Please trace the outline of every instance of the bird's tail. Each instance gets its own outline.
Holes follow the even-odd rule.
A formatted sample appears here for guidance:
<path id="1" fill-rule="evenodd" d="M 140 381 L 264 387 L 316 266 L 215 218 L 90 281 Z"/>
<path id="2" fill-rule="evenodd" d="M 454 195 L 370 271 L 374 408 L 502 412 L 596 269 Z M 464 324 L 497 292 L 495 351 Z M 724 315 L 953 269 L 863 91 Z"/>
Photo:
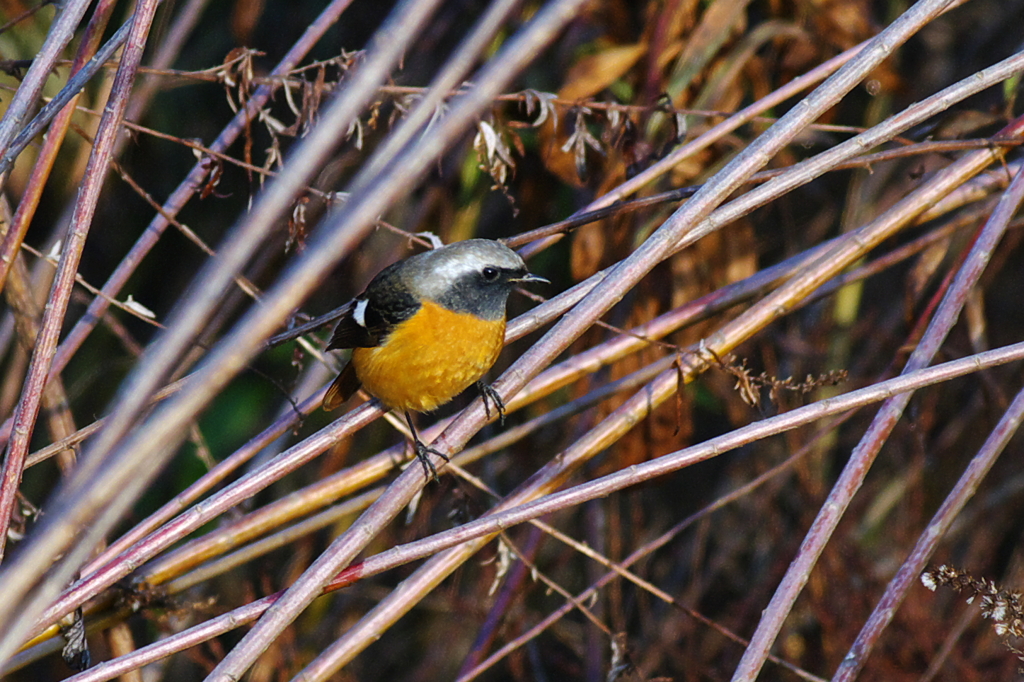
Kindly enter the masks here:
<path id="1" fill-rule="evenodd" d="M 341 406 L 358 391 L 360 384 L 353 365 L 351 361 L 342 371 L 326 391 L 322 404 L 324 411 L 331 411 Z"/>

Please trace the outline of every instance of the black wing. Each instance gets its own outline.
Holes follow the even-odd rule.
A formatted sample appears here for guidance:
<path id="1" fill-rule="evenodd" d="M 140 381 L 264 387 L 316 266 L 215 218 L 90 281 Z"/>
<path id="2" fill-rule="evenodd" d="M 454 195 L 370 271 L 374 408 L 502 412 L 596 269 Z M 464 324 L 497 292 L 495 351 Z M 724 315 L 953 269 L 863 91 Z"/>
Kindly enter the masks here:
<path id="1" fill-rule="evenodd" d="M 381 339 L 380 330 L 374 330 L 358 323 L 355 318 L 355 310 L 361 299 L 357 298 L 348 304 L 344 313 L 337 325 L 326 350 L 365 347 L 373 347 L 379 345 Z"/>
<path id="2" fill-rule="evenodd" d="M 368 348 L 380 345 L 397 325 L 410 318 L 418 311 L 420 304 L 394 272 L 403 262 L 398 262 L 383 270 L 374 277 L 364 292 L 350 303 L 338 323 L 327 349 Z"/>

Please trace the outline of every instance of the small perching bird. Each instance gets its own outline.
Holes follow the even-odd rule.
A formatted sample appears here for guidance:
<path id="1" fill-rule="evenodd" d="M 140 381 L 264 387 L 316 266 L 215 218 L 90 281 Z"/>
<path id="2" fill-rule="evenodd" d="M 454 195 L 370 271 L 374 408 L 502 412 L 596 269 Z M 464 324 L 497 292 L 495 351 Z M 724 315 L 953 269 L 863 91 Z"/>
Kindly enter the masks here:
<path id="1" fill-rule="evenodd" d="M 446 403 L 474 383 L 478 383 L 485 401 L 492 400 L 502 418 L 505 408 L 496 392 L 480 380 L 496 361 L 504 344 L 507 299 L 515 283 L 548 281 L 530 273 L 521 257 L 501 242 L 483 239 L 470 239 L 420 253 L 386 267 L 373 278 L 363 293 L 347 304 L 327 349 L 353 349 L 351 361 L 326 391 L 322 408 L 332 411 L 350 398 L 361 386 L 390 409 L 402 411 L 411 430 L 416 454 L 427 472 L 436 479 L 436 471 L 428 456 L 432 452 L 448 462 L 447 455 L 427 446 L 418 438 L 410 412 L 428 412 Z"/>

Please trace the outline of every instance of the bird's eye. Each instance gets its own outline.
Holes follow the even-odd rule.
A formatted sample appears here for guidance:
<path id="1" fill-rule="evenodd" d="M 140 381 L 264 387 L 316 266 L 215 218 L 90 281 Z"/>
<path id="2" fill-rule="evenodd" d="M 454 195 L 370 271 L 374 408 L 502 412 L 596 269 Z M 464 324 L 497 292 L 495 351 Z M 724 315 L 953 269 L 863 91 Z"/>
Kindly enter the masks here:
<path id="1" fill-rule="evenodd" d="M 489 281 L 494 281 L 498 278 L 499 274 L 499 270 L 494 267 L 488 266 L 482 269 L 482 274 L 484 278 Z"/>

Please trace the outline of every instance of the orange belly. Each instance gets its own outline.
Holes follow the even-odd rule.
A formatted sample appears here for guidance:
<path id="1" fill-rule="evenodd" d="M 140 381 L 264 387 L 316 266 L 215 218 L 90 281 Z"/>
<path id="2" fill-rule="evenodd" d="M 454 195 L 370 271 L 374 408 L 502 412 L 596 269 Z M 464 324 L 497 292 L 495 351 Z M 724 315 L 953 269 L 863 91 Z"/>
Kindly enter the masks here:
<path id="1" fill-rule="evenodd" d="M 482 377 L 495 362 L 503 346 L 505 326 L 505 320 L 489 321 L 467 314 L 453 312 L 432 303 L 425 303 L 413 317 L 397 326 L 381 347 L 354 349 L 352 359 L 356 374 L 366 391 L 394 410 L 430 411 L 446 403 Z"/>

